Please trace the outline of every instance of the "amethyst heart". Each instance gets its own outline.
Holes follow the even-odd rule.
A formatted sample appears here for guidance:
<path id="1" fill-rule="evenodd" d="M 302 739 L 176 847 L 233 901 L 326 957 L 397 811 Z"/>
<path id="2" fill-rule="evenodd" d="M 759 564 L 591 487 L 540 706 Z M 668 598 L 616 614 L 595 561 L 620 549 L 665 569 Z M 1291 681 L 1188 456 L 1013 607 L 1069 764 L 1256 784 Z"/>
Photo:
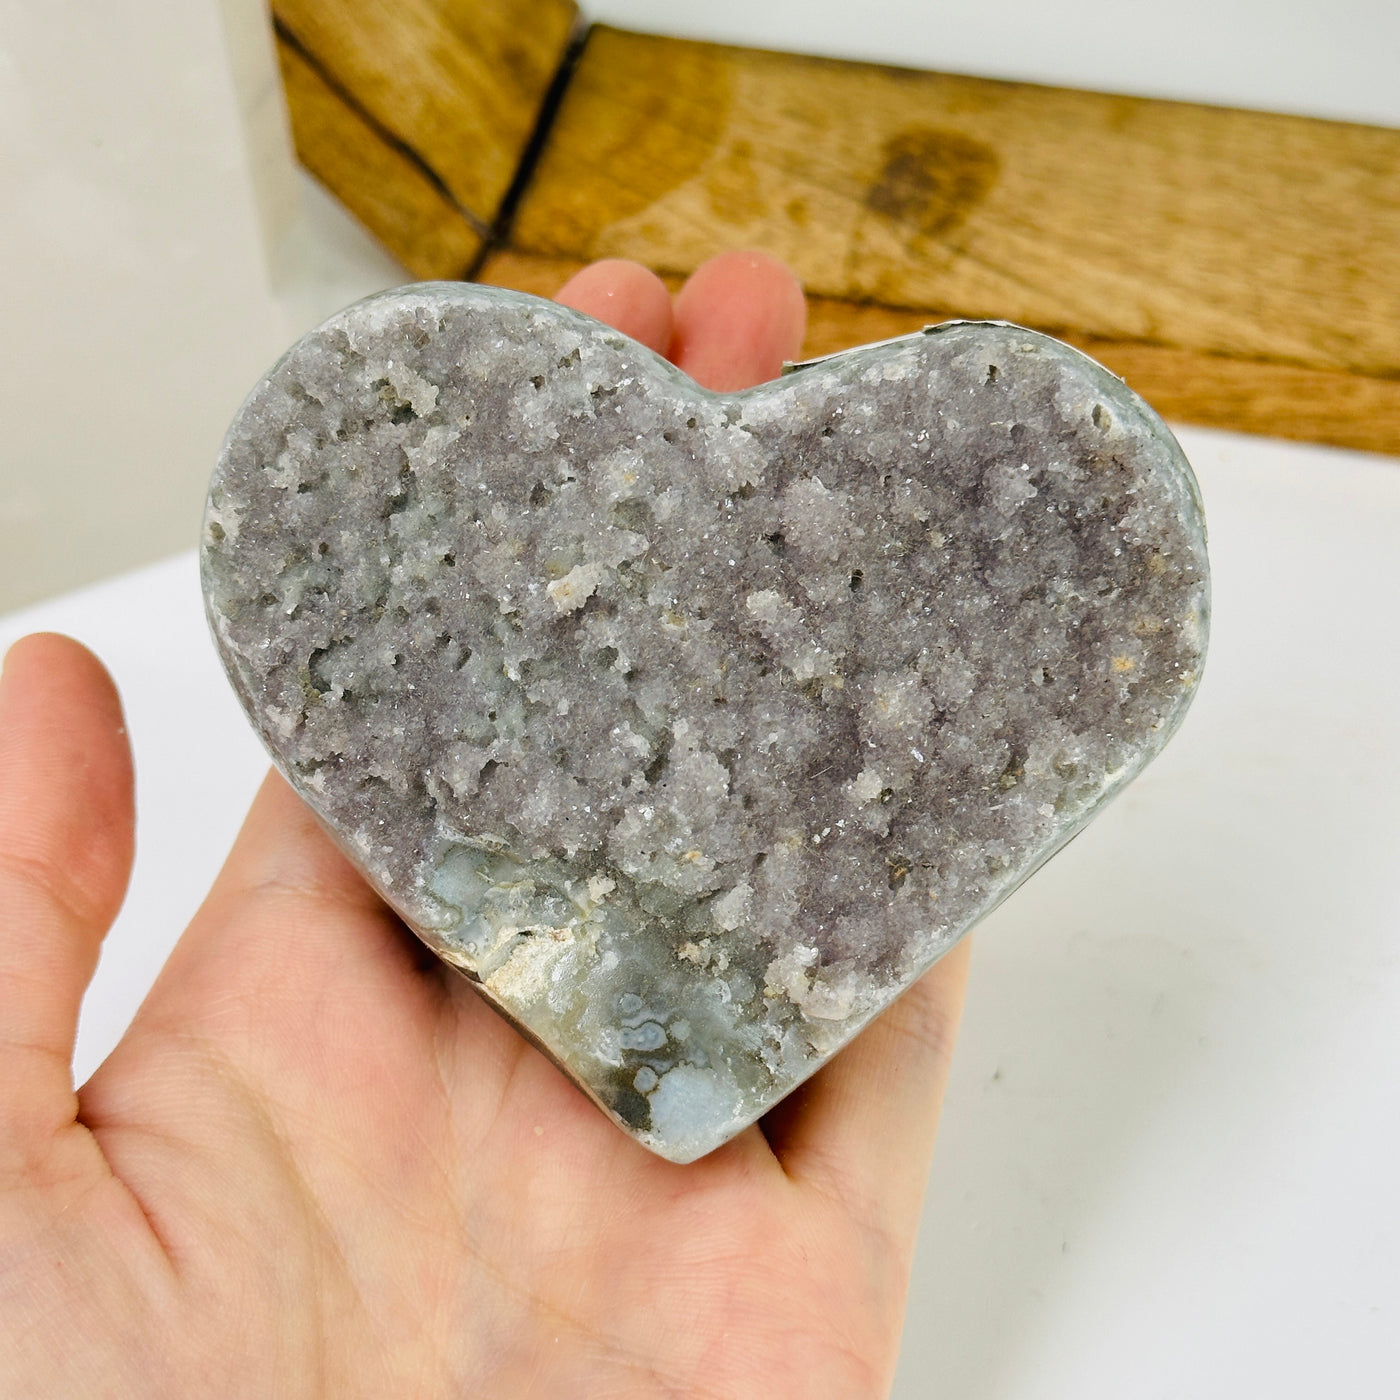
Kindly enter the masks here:
<path id="1" fill-rule="evenodd" d="M 1166 426 L 1123 383 L 1080 353 L 1045 336 L 1000 323 L 956 323 L 823 359 L 744 393 L 710 394 L 651 352 L 588 317 L 523 294 L 445 282 L 417 285 L 361 302 L 302 339 L 255 389 L 233 423 L 211 485 L 202 555 L 207 608 L 227 672 L 277 765 L 407 924 L 545 1049 L 626 1131 L 663 1156 L 687 1162 L 730 1138 L 808 1076 L 1062 845 L 1167 742 L 1187 708 L 1202 666 L 1209 604 L 1204 524 L 1191 471 Z"/>

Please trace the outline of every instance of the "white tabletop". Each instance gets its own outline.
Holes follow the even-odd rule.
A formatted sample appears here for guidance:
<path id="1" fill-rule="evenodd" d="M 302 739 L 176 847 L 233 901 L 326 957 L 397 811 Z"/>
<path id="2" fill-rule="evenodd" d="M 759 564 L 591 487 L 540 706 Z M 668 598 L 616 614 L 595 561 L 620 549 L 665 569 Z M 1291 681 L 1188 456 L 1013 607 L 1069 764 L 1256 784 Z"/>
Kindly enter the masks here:
<path id="1" fill-rule="evenodd" d="M 1197 705 L 1163 759 L 977 933 L 972 988 L 921 1239 L 897 1395 L 902 1400 L 1117 1400 L 1146 1397 L 1390 1400 L 1400 1377 L 1400 755 L 1400 462 L 1183 429 L 1206 496 L 1216 586 L 1213 646 Z M 176 531 L 198 485 L 189 444 L 214 441 L 256 359 L 334 301 L 388 281 L 393 269 L 312 191 L 302 274 L 259 264 L 257 188 L 287 190 L 267 134 L 267 54 L 245 30 L 256 0 L 124 0 L 95 10 L 0 3 L 0 214 L 0 277 L 14 400 L 0 452 L 0 544 L 48 562 L 66 538 L 61 476 L 76 453 L 89 476 L 129 462 L 148 501 L 179 498 L 165 527 Z M 1088 0 L 946 9 L 911 3 L 673 3 L 607 0 L 593 14 L 649 27 L 985 73 L 1400 124 L 1400 6 L 1376 0 L 1267 4 L 1262 0 L 1184 0 L 1172 6 Z M 84 1076 L 115 1041 L 225 852 L 265 763 L 223 679 L 204 630 L 193 559 L 189 554 L 0 619 L 0 647 L 34 627 L 77 634 L 108 659 L 124 692 L 140 775 L 137 877 L 84 1008 L 76 1068 Z M 156 413 L 117 414 L 132 384 L 149 384 Z M 237 81 L 211 81 L 228 47 L 245 68 Z M 116 512 L 133 533 L 146 506 Z M 109 482 L 115 510 L 127 478 Z"/>

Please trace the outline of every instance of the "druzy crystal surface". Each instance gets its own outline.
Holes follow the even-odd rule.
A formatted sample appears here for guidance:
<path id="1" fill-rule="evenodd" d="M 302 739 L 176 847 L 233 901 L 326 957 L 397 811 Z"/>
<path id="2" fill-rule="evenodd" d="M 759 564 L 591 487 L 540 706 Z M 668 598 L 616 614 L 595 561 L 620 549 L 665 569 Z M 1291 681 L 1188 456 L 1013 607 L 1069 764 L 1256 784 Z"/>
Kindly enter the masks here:
<path id="1" fill-rule="evenodd" d="M 1202 667 L 1208 603 L 1204 528 L 1191 472 L 1167 428 L 1119 381 L 1076 350 L 1001 323 L 956 323 L 819 361 L 743 394 L 707 393 L 649 351 L 589 318 L 522 294 L 444 282 L 362 301 L 302 340 L 253 391 L 230 430 L 211 488 L 202 554 L 208 612 L 226 669 L 278 766 L 407 924 L 542 1046 L 623 1127 L 663 1156 L 690 1161 L 738 1132 L 819 1066 L 1074 833 L 1162 747 L 1182 717 Z"/>

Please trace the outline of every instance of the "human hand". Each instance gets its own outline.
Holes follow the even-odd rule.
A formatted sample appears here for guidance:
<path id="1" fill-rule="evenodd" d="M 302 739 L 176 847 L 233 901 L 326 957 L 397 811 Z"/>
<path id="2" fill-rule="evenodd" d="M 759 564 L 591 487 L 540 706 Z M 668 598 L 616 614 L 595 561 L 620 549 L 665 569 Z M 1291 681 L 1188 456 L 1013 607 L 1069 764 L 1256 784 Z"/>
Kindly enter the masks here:
<path id="1" fill-rule="evenodd" d="M 796 1094 L 721 1149 L 684 1168 L 654 1157 L 625 1136 L 452 972 L 428 954 L 361 880 L 279 776 L 268 777 L 222 872 L 118 1048 L 76 1095 L 70 1068 L 78 1007 L 127 881 L 133 846 L 132 775 L 118 698 L 102 666 L 74 641 L 40 634 L 13 647 L 0 684 L 0 1396 L 87 1397 L 519 1397 L 851 1398 L 884 1395 L 894 1372 L 917 1217 L 965 981 L 966 946 L 954 951 Z M 631 263 L 594 264 L 559 296 L 670 356 L 702 383 L 727 390 L 768 377 L 800 346 L 804 312 L 798 286 L 782 267 L 754 255 L 726 255 L 700 269 L 673 302 L 654 276 Z"/>

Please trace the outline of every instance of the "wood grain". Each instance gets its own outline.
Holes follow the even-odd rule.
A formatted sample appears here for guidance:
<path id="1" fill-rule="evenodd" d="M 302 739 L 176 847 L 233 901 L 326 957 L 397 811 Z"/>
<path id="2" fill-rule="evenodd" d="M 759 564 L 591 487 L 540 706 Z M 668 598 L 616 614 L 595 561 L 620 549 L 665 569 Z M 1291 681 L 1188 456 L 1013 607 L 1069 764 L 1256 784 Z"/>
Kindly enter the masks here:
<path id="1" fill-rule="evenodd" d="M 297 146 L 325 169 L 332 162 L 320 152 L 325 142 L 343 148 L 372 130 L 377 140 L 406 158 L 391 169 L 381 159 L 382 173 L 392 177 L 378 198 L 421 201 L 421 178 L 433 181 L 480 234 L 491 228 L 532 136 L 547 93 L 566 54 L 577 19 L 573 0 L 273 0 L 272 10 L 285 50 L 291 46 L 323 80 L 319 123 L 307 119 L 308 106 L 300 100 L 306 88 L 287 90 Z M 410 256 L 391 244 L 405 261 L 423 264 L 431 259 L 427 248 Z M 323 101 L 327 91 L 341 97 L 339 114 Z M 417 166 L 416 176 L 406 176 L 406 163 Z M 344 198 L 346 186 L 330 186 Z M 343 163 L 333 169 L 348 174 Z"/>
<path id="2" fill-rule="evenodd" d="M 436 179 L 406 149 L 391 140 L 329 84 L 322 74 L 294 44 L 279 38 L 278 52 L 298 156 L 303 164 L 334 193 L 395 254 L 413 276 L 424 279 L 463 277 L 474 264 L 485 246 L 483 235 Z"/>
<path id="3" fill-rule="evenodd" d="M 511 245 L 524 252 L 581 258 L 621 255 L 679 272 L 728 247 L 758 246 L 790 262 L 814 293 L 840 299 L 1007 318 L 1084 335 L 1377 376 L 1400 374 L 1400 131 L 910 71 L 724 47 L 594 28 L 513 225 Z"/>
<path id="4" fill-rule="evenodd" d="M 570 0 L 401 0 L 275 0 L 294 128 L 302 158 L 419 277 L 457 277 L 484 255 L 481 277 L 548 293 L 586 259 L 632 256 L 677 281 L 707 257 L 732 247 L 762 247 L 791 263 L 812 295 L 809 355 L 959 316 L 1018 320 L 1087 348 L 1174 420 L 1400 454 L 1400 131 L 918 72 L 688 42 L 597 27 L 590 30 L 531 166 L 531 135 L 570 38 Z M 513 181 L 519 196 L 508 231 L 496 226 Z"/>
<path id="5" fill-rule="evenodd" d="M 1069 333 L 1063 336 L 1121 376 L 1169 421 L 1400 455 L 1400 380 L 1308 369 L 1184 350 L 1138 342 L 1118 341 Z M 809 321 L 803 356 L 811 357 L 910 332 L 959 314 L 951 308 L 897 308 L 809 295 Z M 550 297 L 584 262 L 501 250 L 489 255 L 478 272 L 478 280 Z M 665 279 L 674 291 L 681 284 L 682 276 L 668 273 Z"/>

